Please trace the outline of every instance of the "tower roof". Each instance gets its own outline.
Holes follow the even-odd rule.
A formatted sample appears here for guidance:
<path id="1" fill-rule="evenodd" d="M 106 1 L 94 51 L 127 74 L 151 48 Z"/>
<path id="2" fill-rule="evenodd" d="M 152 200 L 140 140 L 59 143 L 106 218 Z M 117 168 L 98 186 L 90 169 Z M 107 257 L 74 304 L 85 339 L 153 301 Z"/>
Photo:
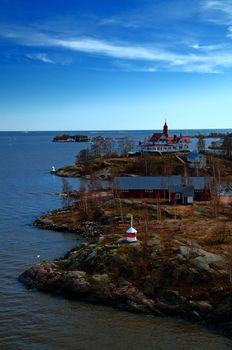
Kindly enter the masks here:
<path id="1" fill-rule="evenodd" d="M 137 230 L 132 227 L 130 227 L 127 231 L 127 233 L 131 234 L 132 233 L 137 233 Z"/>
<path id="2" fill-rule="evenodd" d="M 168 126 L 166 122 L 166 119 L 163 127 L 163 132 L 166 137 L 168 137 Z"/>

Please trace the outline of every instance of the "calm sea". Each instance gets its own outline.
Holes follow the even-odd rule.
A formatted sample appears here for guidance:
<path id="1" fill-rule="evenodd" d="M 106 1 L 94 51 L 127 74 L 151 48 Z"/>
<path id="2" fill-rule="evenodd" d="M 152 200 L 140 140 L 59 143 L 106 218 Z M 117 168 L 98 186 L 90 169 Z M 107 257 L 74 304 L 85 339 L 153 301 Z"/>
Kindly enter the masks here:
<path id="1" fill-rule="evenodd" d="M 67 164 L 73 164 L 76 153 L 87 145 L 82 143 L 52 143 L 51 138 L 60 132 L 0 132 L 0 159 L 1 163 L 0 174 L 0 252 L 0 348 L 4 350 L 86 350 L 93 349 L 97 350 L 130 349 L 180 350 L 184 349 L 193 350 L 224 350 L 232 348 L 232 341 L 199 326 L 179 320 L 154 318 L 150 316 L 136 315 L 97 305 L 91 305 L 56 297 L 33 290 L 27 290 L 17 279 L 18 275 L 26 269 L 44 259 L 52 259 L 63 255 L 78 243 L 77 237 L 72 234 L 61 233 L 38 229 L 32 226 L 33 220 L 38 216 L 50 210 L 61 206 L 61 201 L 57 193 L 62 190 L 62 178 L 52 176 L 49 172 L 53 164 L 57 167 Z M 88 132 L 89 135 L 105 135 L 117 137 L 130 136 L 138 140 L 149 135 L 151 131 L 118 131 L 116 132 Z M 69 182 L 74 189 L 79 187 L 79 179 L 73 179 Z M 191 131 L 194 135 L 197 131 Z"/>

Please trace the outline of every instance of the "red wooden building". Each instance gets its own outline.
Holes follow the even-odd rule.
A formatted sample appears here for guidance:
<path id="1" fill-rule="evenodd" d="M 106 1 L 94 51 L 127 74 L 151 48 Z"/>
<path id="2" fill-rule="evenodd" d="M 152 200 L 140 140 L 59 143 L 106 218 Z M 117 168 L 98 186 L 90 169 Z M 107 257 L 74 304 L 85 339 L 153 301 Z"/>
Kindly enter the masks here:
<path id="1" fill-rule="evenodd" d="M 179 176 L 148 176 L 126 177 L 116 177 L 113 186 L 114 193 L 116 197 L 125 198 L 158 198 L 167 200 L 169 203 L 192 204 L 194 200 L 210 200 L 210 189 L 211 177 L 185 177 Z"/>

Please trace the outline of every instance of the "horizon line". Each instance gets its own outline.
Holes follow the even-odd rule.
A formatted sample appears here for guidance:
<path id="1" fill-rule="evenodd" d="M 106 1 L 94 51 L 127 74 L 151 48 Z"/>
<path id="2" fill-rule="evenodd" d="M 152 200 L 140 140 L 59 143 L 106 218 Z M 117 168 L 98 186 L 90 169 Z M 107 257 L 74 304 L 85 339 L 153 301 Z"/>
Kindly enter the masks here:
<path id="1" fill-rule="evenodd" d="M 23 133 L 36 132 L 74 132 L 78 131 L 83 132 L 101 132 L 120 131 L 118 132 L 125 131 L 146 131 L 161 130 L 164 128 L 156 128 L 158 129 L 152 128 L 154 129 L 69 129 L 43 130 L 0 130 L 0 132 L 19 132 Z M 174 128 L 176 129 L 169 128 L 169 131 L 182 130 L 187 130 L 185 131 L 192 130 L 232 130 L 232 127 L 222 128 L 218 127 L 218 128 L 213 127 L 215 128 Z"/>

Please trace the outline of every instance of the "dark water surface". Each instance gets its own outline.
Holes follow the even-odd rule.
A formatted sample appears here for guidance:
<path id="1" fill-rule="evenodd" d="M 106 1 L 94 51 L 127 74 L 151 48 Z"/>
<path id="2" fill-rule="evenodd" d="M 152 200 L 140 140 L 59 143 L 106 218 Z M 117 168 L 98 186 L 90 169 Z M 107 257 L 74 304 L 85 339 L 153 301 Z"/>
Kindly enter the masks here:
<path id="1" fill-rule="evenodd" d="M 74 162 L 74 157 L 85 144 L 71 143 L 62 144 L 50 142 L 57 132 L 11 133 L 0 133 L 0 275 L 0 349 L 7 350 L 36 350 L 43 349 L 54 350 L 71 349 L 83 350 L 140 349 L 171 350 L 194 349 L 221 350 L 232 349 L 232 341 L 203 328 L 179 320 L 154 318 L 149 316 L 140 316 L 97 305 L 90 305 L 64 299 L 41 293 L 35 290 L 30 291 L 17 281 L 18 275 L 26 269 L 40 260 L 56 258 L 61 256 L 78 243 L 75 235 L 61 233 L 38 229 L 32 226 L 33 221 L 37 216 L 62 205 L 59 196 L 55 194 L 62 190 L 62 179 L 51 175 L 49 171 L 53 164 L 57 167 Z M 79 179 L 73 179 L 69 181 L 74 188 L 79 186 Z M 143 132 L 134 132 L 133 137 L 140 137 Z M 118 132 L 119 137 L 124 133 Z"/>

